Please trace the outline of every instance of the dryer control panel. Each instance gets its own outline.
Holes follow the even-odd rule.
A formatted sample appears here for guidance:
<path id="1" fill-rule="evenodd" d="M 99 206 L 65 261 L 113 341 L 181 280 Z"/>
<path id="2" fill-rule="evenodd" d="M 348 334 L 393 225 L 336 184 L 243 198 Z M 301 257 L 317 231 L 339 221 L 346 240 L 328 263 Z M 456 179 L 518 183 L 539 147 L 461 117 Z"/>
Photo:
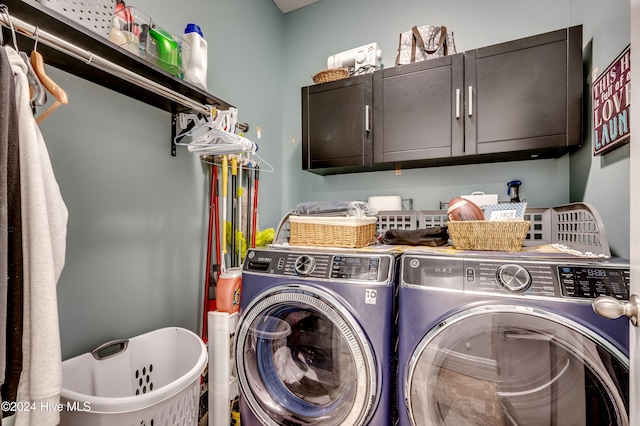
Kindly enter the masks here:
<path id="1" fill-rule="evenodd" d="M 342 280 L 353 282 L 361 281 L 372 282 L 389 282 L 394 269 L 394 256 L 390 254 L 378 254 L 351 252 L 338 252 L 334 253 L 263 250 L 255 249 L 248 252 L 243 268 L 243 273 L 263 273 L 271 275 L 293 276 L 304 278 L 324 279 L 333 281 Z"/>
<path id="2" fill-rule="evenodd" d="M 465 292 L 519 295 L 540 297 L 590 299 L 605 295 L 621 300 L 628 300 L 630 292 L 630 270 L 628 264 L 616 261 L 602 261 L 565 263 L 546 260 L 528 260 L 434 256 L 404 255 L 402 262 L 402 284 Z"/>

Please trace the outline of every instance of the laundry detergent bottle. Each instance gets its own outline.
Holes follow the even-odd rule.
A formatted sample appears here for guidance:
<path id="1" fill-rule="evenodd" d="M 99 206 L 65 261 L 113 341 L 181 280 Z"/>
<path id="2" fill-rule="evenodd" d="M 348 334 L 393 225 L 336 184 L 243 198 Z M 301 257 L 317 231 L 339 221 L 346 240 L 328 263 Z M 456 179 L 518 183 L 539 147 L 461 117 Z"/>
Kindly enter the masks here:
<path id="1" fill-rule="evenodd" d="M 216 300 L 217 310 L 220 312 L 233 313 L 239 310 L 242 286 L 242 280 L 241 267 L 236 268 L 229 268 L 221 274 L 216 285 Z"/>
<path id="2" fill-rule="evenodd" d="M 190 23 L 185 27 L 184 38 L 190 45 L 190 51 L 189 58 L 183 58 L 183 63 L 185 66 L 184 80 L 193 84 L 207 91 L 207 43 L 199 26 L 193 23 Z"/>

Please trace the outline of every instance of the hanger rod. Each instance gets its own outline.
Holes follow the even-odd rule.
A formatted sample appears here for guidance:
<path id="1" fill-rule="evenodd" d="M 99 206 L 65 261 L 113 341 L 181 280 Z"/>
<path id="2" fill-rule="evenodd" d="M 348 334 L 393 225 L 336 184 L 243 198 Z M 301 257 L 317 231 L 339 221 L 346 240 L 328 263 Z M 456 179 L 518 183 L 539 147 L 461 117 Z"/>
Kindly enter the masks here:
<path id="1" fill-rule="evenodd" d="M 65 40 L 35 26 L 21 19 L 11 16 L 9 17 L 5 14 L 0 14 L 0 22 L 8 27 L 10 26 L 9 18 L 15 29 L 16 30 L 34 39 L 36 38 L 36 29 L 38 43 L 43 43 L 68 55 L 102 70 L 134 83 L 144 88 L 178 103 L 195 111 L 205 114 L 210 113 L 210 109 L 206 106 L 188 97 L 167 88 L 167 87 L 141 76 L 130 70 L 92 53 L 91 51 L 80 48 L 72 43 Z"/>

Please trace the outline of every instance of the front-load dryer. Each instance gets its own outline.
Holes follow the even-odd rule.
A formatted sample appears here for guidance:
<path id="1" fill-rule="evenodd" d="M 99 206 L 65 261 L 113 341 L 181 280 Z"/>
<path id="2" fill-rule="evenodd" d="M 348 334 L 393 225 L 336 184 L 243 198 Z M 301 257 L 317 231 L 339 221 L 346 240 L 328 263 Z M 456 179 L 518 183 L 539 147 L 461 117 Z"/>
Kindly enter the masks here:
<path id="1" fill-rule="evenodd" d="M 354 250 L 304 250 L 299 249 L 249 249 L 243 267 L 243 282 L 239 321 L 236 337 L 235 357 L 240 394 L 240 418 L 243 426 L 265 425 L 388 426 L 393 416 L 392 384 L 396 377 L 392 367 L 392 341 L 394 333 L 394 279 L 396 258 L 393 254 Z"/>
<path id="2" fill-rule="evenodd" d="M 564 425 L 594 425 L 627 426 L 629 374 L 628 343 L 628 318 L 604 319 L 593 312 L 592 301 L 599 295 L 608 295 L 624 301 L 629 297 L 629 265 L 623 262 L 546 259 L 430 255 L 406 253 L 402 256 L 399 289 L 398 417 L 400 426 L 453 425 L 457 426 L 490 425 L 519 426 Z"/>

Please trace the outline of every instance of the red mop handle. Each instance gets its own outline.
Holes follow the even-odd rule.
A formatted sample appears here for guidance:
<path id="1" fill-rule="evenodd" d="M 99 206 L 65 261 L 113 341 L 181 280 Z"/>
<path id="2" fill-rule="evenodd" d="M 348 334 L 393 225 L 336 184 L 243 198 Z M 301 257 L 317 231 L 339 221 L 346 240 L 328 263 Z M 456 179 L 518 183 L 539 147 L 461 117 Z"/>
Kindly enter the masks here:
<path id="1" fill-rule="evenodd" d="M 257 222 L 258 202 L 258 192 L 259 172 L 259 168 L 257 164 L 254 170 L 255 176 L 255 182 L 253 196 L 252 226 L 253 232 L 251 236 L 251 246 L 254 247 L 256 246 Z"/>
<path id="2" fill-rule="evenodd" d="M 209 216 L 208 235 L 207 242 L 205 279 L 203 316 L 202 331 L 202 337 L 205 344 L 208 340 L 208 330 L 207 332 L 208 322 L 207 318 L 209 310 L 209 289 L 211 281 L 211 269 L 212 245 L 214 224 L 218 224 L 216 208 L 216 199 L 217 169 L 214 164 L 212 167 L 212 172 L 210 192 Z M 216 230 L 216 239 L 218 234 Z M 217 254 L 219 251 L 217 248 L 216 250 Z"/>

